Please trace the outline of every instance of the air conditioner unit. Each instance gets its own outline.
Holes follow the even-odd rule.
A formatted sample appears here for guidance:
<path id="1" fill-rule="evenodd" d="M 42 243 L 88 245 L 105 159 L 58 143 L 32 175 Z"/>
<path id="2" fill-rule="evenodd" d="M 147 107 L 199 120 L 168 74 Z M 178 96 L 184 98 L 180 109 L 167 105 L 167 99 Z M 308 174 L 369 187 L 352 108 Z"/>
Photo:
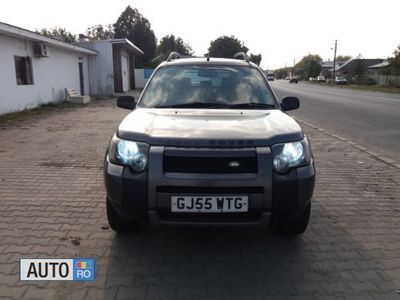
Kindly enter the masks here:
<path id="1" fill-rule="evenodd" d="M 46 44 L 36 43 L 35 43 L 33 47 L 34 51 L 35 58 L 36 57 L 48 57 L 48 51 L 47 46 Z"/>

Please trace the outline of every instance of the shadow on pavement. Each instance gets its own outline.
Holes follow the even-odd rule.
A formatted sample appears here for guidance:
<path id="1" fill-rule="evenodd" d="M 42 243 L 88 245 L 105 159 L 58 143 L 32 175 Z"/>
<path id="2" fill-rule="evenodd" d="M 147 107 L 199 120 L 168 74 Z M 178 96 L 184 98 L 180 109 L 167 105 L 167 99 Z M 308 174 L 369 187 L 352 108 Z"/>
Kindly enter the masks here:
<path id="1" fill-rule="evenodd" d="M 323 222 L 329 218 L 324 209 L 314 202 L 314 211 L 312 217 L 318 224 L 313 223 L 302 237 L 282 236 L 271 230 L 259 228 L 215 227 L 155 227 L 147 226 L 130 235 L 122 235 L 114 234 L 106 274 L 106 288 L 118 289 L 118 299 L 180 299 L 209 298 L 226 299 L 241 298 L 245 299 L 270 296 L 316 296 L 324 294 L 333 294 L 337 296 L 349 295 L 354 292 L 354 287 L 350 284 L 359 282 L 350 271 L 362 268 L 362 265 L 356 265 L 356 261 L 361 261 L 372 266 L 373 261 L 356 241 L 338 225 Z"/>

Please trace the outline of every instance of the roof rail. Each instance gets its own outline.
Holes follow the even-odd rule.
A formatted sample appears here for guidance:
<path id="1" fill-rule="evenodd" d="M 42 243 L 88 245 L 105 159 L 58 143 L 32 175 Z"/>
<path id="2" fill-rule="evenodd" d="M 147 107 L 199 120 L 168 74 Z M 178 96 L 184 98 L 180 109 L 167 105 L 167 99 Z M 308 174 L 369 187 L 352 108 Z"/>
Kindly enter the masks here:
<path id="1" fill-rule="evenodd" d="M 178 52 L 171 52 L 167 59 L 167 62 L 169 62 L 174 59 L 178 59 L 182 57 L 181 56 Z"/>
<path id="2" fill-rule="evenodd" d="M 241 59 L 246 61 L 248 63 L 250 62 L 249 57 L 243 52 L 239 52 L 235 54 L 234 55 L 234 59 L 241 58 Z"/>

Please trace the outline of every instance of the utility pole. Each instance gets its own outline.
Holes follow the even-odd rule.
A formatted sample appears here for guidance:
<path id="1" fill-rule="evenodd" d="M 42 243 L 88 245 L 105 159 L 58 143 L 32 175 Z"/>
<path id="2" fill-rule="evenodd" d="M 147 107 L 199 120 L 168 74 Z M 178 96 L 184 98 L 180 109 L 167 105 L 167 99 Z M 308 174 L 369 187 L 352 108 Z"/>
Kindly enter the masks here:
<path id="1" fill-rule="evenodd" d="M 335 79 L 336 65 L 336 61 L 337 45 L 337 40 L 335 40 L 334 53 L 333 67 L 332 78 L 334 81 Z"/>
<path id="2" fill-rule="evenodd" d="M 294 57 L 293 62 L 293 66 L 291 74 L 291 77 L 295 76 L 295 67 L 296 61 Z"/>

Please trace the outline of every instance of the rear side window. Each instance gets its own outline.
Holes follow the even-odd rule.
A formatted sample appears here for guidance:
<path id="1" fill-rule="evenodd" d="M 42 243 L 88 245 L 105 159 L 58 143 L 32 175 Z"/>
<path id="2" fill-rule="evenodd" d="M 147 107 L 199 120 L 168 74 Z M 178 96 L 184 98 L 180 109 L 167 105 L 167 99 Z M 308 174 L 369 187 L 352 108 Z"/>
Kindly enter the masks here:
<path id="1" fill-rule="evenodd" d="M 274 97 L 260 72 L 255 68 L 244 66 L 170 66 L 158 69 L 146 88 L 139 104 L 140 107 L 154 107 L 196 103 L 211 103 L 232 105 L 233 104 L 249 103 L 249 102 L 275 105 Z"/>

